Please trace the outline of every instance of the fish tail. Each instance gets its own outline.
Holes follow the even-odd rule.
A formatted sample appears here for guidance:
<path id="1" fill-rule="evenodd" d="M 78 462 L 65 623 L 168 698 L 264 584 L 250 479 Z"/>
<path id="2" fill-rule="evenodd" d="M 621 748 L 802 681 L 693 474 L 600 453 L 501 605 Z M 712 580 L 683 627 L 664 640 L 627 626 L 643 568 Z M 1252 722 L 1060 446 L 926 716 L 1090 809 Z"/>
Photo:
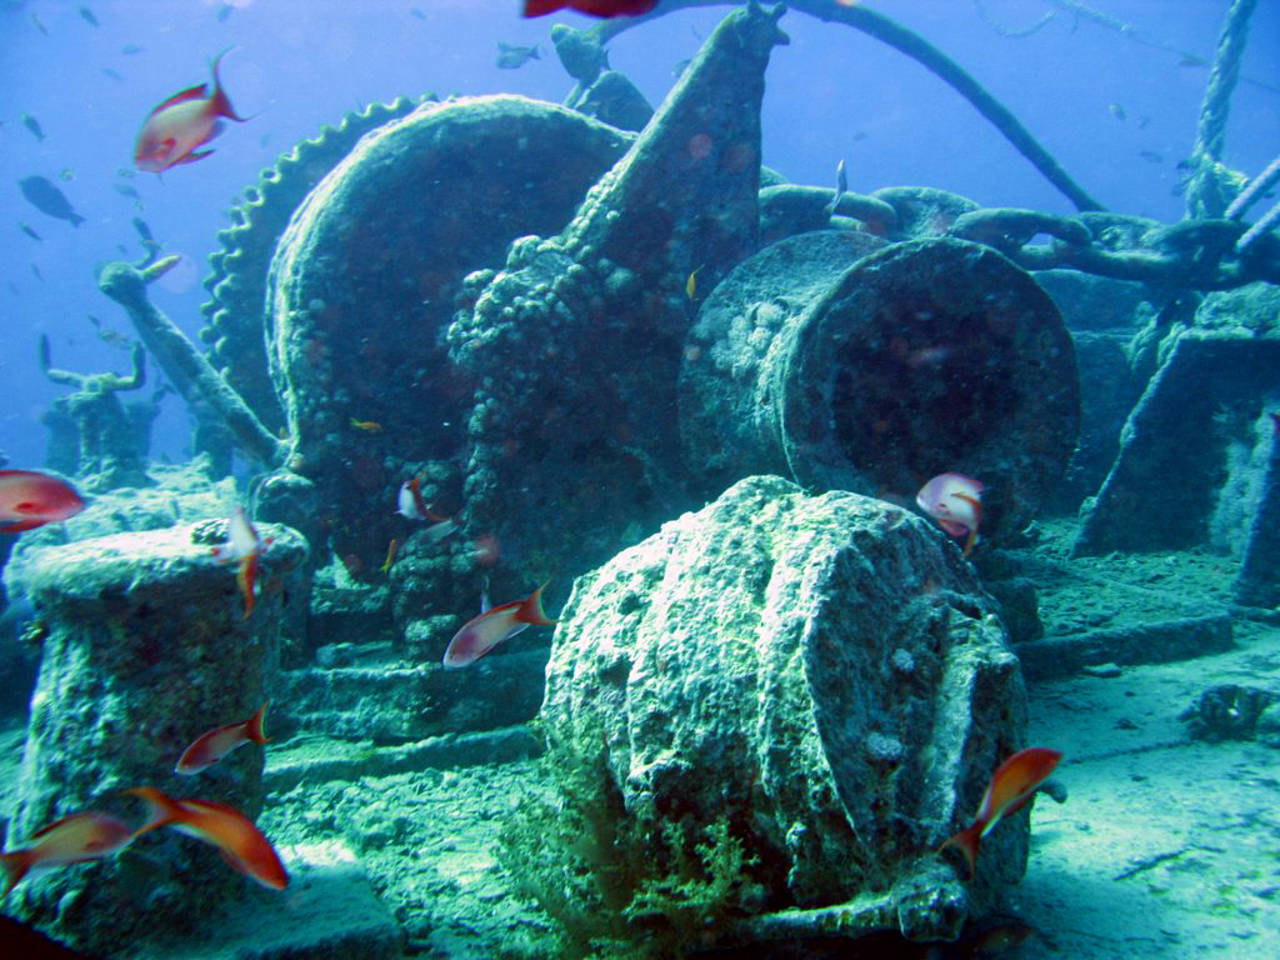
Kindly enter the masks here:
<path id="1" fill-rule="evenodd" d="M 11 891 L 25 876 L 33 864 L 33 858 L 30 850 L 20 850 L 11 852 L 0 854 L 0 866 L 3 870 L 6 877 L 6 884 L 0 899 L 6 897 Z"/>
<path id="2" fill-rule="evenodd" d="M 533 592 L 522 604 L 516 613 L 515 619 L 521 622 L 534 625 L 553 625 L 558 622 L 547 617 L 541 602 L 541 593 L 549 581 L 546 581 Z"/>
<path id="3" fill-rule="evenodd" d="M 174 800 L 159 790 L 151 787 L 137 787 L 124 790 L 123 794 L 139 797 L 148 805 L 148 816 L 146 822 L 133 833 L 133 839 L 151 830 L 182 818 L 182 810 Z"/>
<path id="4" fill-rule="evenodd" d="M 969 867 L 969 876 L 972 881 L 976 871 L 976 863 L 983 831 L 985 825 L 980 819 L 964 830 L 957 833 L 945 841 L 938 849 L 939 853 L 951 846 L 957 847 L 964 856 Z"/>
<path id="5" fill-rule="evenodd" d="M 254 611 L 256 599 L 254 591 L 258 567 L 258 558 L 256 553 L 251 553 L 241 561 L 237 577 L 238 584 L 243 595 L 244 607 L 243 619 L 247 620 Z"/>
<path id="6" fill-rule="evenodd" d="M 246 727 L 246 736 L 255 743 L 264 744 L 271 740 L 265 736 L 264 727 L 264 718 L 270 702 L 268 699 L 249 720 Z"/>
<path id="7" fill-rule="evenodd" d="M 225 49 L 216 56 L 212 63 L 212 72 L 214 84 L 214 89 L 210 104 L 215 115 L 222 116 L 237 122 L 244 122 L 245 118 L 237 115 L 221 84 L 219 73 L 220 62 L 225 55 L 237 48 L 233 46 Z"/>

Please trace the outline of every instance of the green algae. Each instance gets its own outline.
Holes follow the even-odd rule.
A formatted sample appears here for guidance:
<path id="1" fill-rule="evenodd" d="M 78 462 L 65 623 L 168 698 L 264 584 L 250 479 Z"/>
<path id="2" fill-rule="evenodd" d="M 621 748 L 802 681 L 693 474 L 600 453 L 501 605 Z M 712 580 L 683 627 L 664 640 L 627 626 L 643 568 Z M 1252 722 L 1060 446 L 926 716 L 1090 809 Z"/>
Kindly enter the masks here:
<path id="1" fill-rule="evenodd" d="M 765 890 L 751 875 L 759 860 L 750 856 L 727 816 L 701 827 L 690 817 L 660 816 L 652 809 L 625 811 L 622 795 L 605 772 L 566 760 L 547 758 L 543 770 L 554 787 L 545 797 L 524 804 L 502 830 L 496 857 L 513 878 L 513 889 L 522 897 L 536 901 L 554 922 L 555 957 L 662 960 L 686 956 L 687 951 L 714 944 L 730 920 L 758 909 Z"/>

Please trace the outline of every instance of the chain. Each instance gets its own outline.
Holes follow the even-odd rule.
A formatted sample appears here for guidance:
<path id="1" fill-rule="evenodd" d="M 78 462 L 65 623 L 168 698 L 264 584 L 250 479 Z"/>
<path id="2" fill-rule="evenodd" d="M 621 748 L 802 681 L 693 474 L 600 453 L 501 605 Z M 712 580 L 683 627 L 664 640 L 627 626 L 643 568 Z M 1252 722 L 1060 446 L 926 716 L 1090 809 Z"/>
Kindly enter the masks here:
<path id="1" fill-rule="evenodd" d="M 1259 281 L 1280 285 L 1280 237 L 1270 233 L 1242 249 L 1238 243 L 1249 227 L 1235 220 L 1185 220 L 1169 226 L 1142 217 L 1087 211 L 1073 218 L 1023 209 L 983 208 L 958 215 L 947 231 L 947 235 L 993 247 L 1026 269 L 1035 271 L 1062 268 L 1173 289 L 1224 290 Z M 1032 242 L 1045 235 L 1049 242 Z"/>

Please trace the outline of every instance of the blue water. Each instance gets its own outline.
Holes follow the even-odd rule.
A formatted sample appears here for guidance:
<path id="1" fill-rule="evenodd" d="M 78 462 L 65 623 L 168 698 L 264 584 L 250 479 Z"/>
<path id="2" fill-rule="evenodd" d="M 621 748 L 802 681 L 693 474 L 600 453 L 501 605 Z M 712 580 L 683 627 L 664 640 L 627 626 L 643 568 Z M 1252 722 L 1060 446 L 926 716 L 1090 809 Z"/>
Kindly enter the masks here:
<path id="1" fill-rule="evenodd" d="M 92 268 L 101 261 L 142 256 L 131 217 L 141 215 L 167 251 L 187 258 L 153 293 L 156 303 L 193 336 L 199 328 L 205 260 L 232 202 L 280 152 L 363 104 L 406 94 L 511 92 L 560 101 L 571 87 L 547 40 L 552 22 L 588 23 L 574 14 L 524 21 L 518 0 L 232 0 L 90 0 L 97 28 L 85 20 L 72 0 L 6 0 L 0 7 L 0 291 L 0 447 L 17 466 L 40 466 L 46 441 L 38 416 L 62 389 L 44 380 L 35 364 L 38 336 L 49 334 L 55 366 L 86 372 L 127 368 L 127 354 L 100 339 L 86 317 L 93 313 L 107 328 L 129 332 L 121 311 L 97 291 Z M 1175 164 L 1190 152 L 1208 69 L 1180 64 L 1179 50 L 1211 61 L 1225 3 L 1219 0 L 1096 0 L 1091 7 L 1134 29 L 1125 34 L 1038 0 L 882 0 L 869 6 L 901 21 L 950 54 L 1016 114 L 1079 183 L 1111 209 L 1173 221 L 1182 214 Z M 792 12 L 782 22 L 793 42 L 772 56 L 763 116 L 765 161 L 796 182 L 830 185 L 838 159 L 848 163 L 850 188 L 859 192 L 903 184 L 939 186 L 988 204 L 1070 212 L 1070 206 L 965 101 L 917 65 L 864 35 Z M 231 45 L 222 72 L 225 88 L 246 122 L 223 133 L 211 158 L 164 174 L 123 178 L 141 122 L 154 105 L 180 89 L 208 80 L 208 60 Z M 1276 154 L 1280 131 L 1280 4 L 1259 4 L 1243 73 L 1272 84 L 1269 89 L 1245 79 L 1233 99 L 1225 161 L 1248 174 L 1256 173 Z M 725 7 L 676 12 L 624 34 L 610 45 L 612 64 L 633 79 L 656 106 L 673 82 L 673 65 L 693 55 Z M 57 183 L 86 220 L 77 230 L 28 206 L 15 183 L 39 174 Z M 187 446 L 186 414 L 171 397 L 157 426 L 154 454 L 181 458 Z M 542 45 L 543 59 L 509 72 L 494 65 L 499 42 Z M 1016 32 L 1049 12 L 1057 13 L 1048 25 L 1021 40 L 1000 35 L 990 22 Z M 23 112 L 37 118 L 47 137 L 39 143 L 19 121 Z M 112 189 L 115 182 L 137 189 L 144 209 Z M 19 230 L 23 221 L 44 238 L 37 243 Z"/>

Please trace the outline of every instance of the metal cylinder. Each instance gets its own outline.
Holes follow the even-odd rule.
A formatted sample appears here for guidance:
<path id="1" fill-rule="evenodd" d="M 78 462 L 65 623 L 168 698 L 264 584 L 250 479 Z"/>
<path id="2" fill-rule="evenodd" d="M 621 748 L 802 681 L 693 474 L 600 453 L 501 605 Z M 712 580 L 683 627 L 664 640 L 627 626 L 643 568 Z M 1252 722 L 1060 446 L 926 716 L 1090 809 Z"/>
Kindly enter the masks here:
<path id="1" fill-rule="evenodd" d="M 811 488 L 848 490 L 905 502 L 932 476 L 952 470 L 969 474 L 984 482 L 983 535 L 1016 531 L 1033 517 L 1046 494 L 1061 475 L 1075 444 L 1080 418 L 1079 388 L 1072 342 L 1055 305 L 1027 273 L 988 247 L 952 239 L 927 239 L 891 245 L 852 261 L 856 243 L 820 233 L 795 236 L 763 251 L 730 274 L 709 297 L 686 344 L 681 385 L 681 430 L 685 461 L 707 495 L 750 473 L 775 472 Z"/>

